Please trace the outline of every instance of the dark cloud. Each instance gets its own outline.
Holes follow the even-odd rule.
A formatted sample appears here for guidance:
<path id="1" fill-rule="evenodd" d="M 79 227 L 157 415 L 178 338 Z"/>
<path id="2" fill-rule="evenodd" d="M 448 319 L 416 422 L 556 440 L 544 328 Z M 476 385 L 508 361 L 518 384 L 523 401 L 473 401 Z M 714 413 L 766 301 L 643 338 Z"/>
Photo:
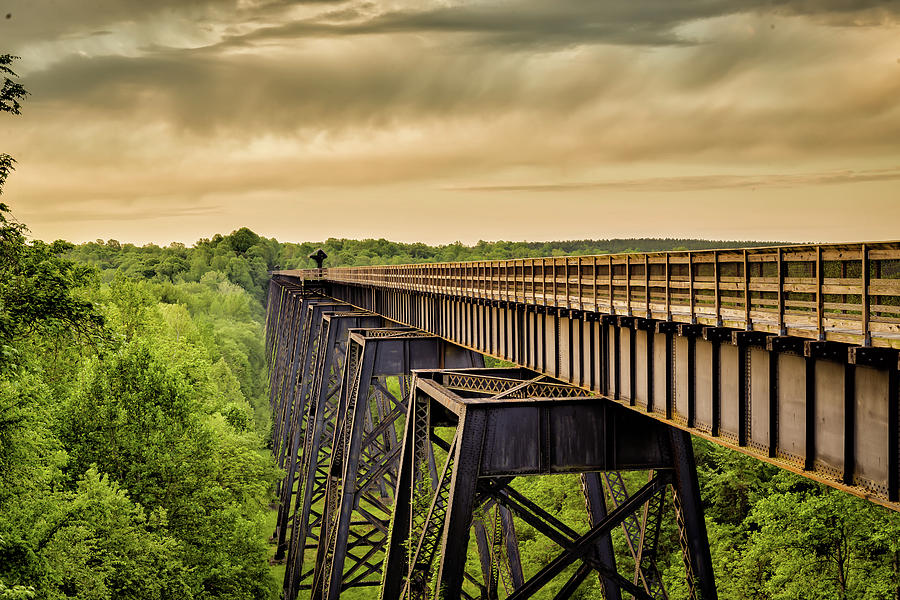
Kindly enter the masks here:
<path id="1" fill-rule="evenodd" d="M 550 48 L 591 44 L 608 44 L 662 46 L 692 44 L 695 40 L 677 31 L 678 27 L 689 22 L 743 13 L 818 16 L 836 24 L 874 23 L 894 20 L 900 13 L 900 2 L 880 0 L 686 0 L 675 2 L 668 0 L 644 0 L 637 2 L 598 2 L 594 0 L 523 0 L 518 2 L 470 3 L 411 10 L 388 11 L 368 17 L 350 8 L 336 15 L 323 15 L 317 18 L 264 27 L 249 33 L 231 36 L 222 43 L 230 45 L 310 37 L 410 34 L 468 34 L 477 37 L 480 44 L 537 48 Z"/>
<path id="2" fill-rule="evenodd" d="M 153 19 L 165 19 L 190 23 L 200 27 L 210 23 L 245 23 L 254 21 L 278 19 L 286 10 L 299 5 L 340 5 L 348 0 L 93 0 L 86 2 L 67 0 L 11 0 L 10 7 L 16 18 L 0 25 L 0 39 L 7 48 L 18 49 L 31 42 L 43 42 L 89 35 L 99 30 L 109 30 L 115 25 L 125 23 L 145 23 Z"/>
<path id="3" fill-rule="evenodd" d="M 676 24 L 704 16 L 709 13 L 700 9 L 699 3 L 674 3 L 657 0 L 640 3 L 601 3 L 578 0 L 558 0 L 554 2 L 523 2 L 515 4 L 472 4 L 440 7 L 431 9 L 394 11 L 352 21 L 337 21 L 327 14 L 318 18 L 262 28 L 251 33 L 227 38 L 226 44 L 247 44 L 265 40 L 316 37 L 411 34 L 470 34 L 479 37 L 482 44 L 539 47 L 554 47 L 584 44 L 673 45 L 688 42 L 671 31 Z"/>
<path id="4" fill-rule="evenodd" d="M 15 23 L 0 26 L 0 34 L 8 46 L 15 49 L 30 41 L 44 41 L 90 35 L 122 23 L 144 23 L 154 19 L 193 24 L 197 29 L 215 24 L 232 30 L 222 43 L 229 46 L 314 37 L 413 34 L 460 34 L 473 36 L 478 44 L 530 48 L 553 48 L 592 44 L 610 44 L 660 46 L 691 44 L 697 41 L 677 30 L 685 23 L 743 13 L 811 16 L 839 26 L 896 22 L 900 13 L 900 2 L 893 0 L 659 0 L 627 2 L 598 2 L 594 0 L 525 0 L 431 5 L 423 1 L 416 9 L 382 10 L 378 3 L 343 0 L 101 0 L 85 3 L 66 0 L 12 0 Z M 298 6 L 327 7 L 321 15 L 290 19 L 289 12 Z M 259 26 L 246 32 L 249 24 Z"/>
<path id="5" fill-rule="evenodd" d="M 746 34 L 724 31 L 719 38 L 668 53 L 662 62 L 622 47 L 586 48 L 560 59 L 554 54 L 537 56 L 503 50 L 455 52 L 415 37 L 337 44 L 335 50 L 324 53 L 319 45 L 303 43 L 250 52 L 230 52 L 217 48 L 182 49 L 145 47 L 142 56 L 69 56 L 46 70 L 26 76 L 32 109 L 82 113 L 80 118 L 129 119 L 138 114 L 143 121 L 165 123 L 177 134 L 250 138 L 268 134 L 292 137 L 331 135 L 424 126 L 434 122 L 482 123 L 486 135 L 504 121 L 521 124 L 507 161 L 539 161 L 541 155 L 576 155 L 579 162 L 689 156 L 722 150 L 734 156 L 785 156 L 802 152 L 826 155 L 857 151 L 864 155 L 891 149 L 900 135 L 900 78 L 869 75 L 842 43 L 814 34 L 802 39 L 803 31 L 778 33 Z M 743 27 L 758 26 L 761 21 L 750 19 Z M 756 92 L 769 100 L 754 102 Z"/>

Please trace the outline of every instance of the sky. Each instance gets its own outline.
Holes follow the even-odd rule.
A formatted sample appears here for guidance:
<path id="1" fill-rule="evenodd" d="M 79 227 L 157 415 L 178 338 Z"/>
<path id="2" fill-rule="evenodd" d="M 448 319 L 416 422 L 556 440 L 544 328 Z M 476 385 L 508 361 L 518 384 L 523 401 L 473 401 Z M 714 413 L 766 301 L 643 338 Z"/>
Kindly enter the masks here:
<path id="1" fill-rule="evenodd" d="M 817 242 L 900 239 L 900 0 L 0 0 L 0 52 L 21 56 L 13 65 L 30 94 L 19 117 L 0 113 L 0 149 L 19 161 L 2 197 L 36 238 L 84 241 L 100 238 L 139 243 L 191 242 L 245 226 L 280 241 L 317 241 L 330 237 L 375 238 L 432 243 L 630 237 L 687 237 Z"/>

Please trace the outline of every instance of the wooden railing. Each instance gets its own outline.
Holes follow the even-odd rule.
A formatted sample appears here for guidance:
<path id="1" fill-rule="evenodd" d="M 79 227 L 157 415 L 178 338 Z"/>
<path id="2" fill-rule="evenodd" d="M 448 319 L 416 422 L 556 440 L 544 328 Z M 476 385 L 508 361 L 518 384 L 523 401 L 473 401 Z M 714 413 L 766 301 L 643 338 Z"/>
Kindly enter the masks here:
<path id="1" fill-rule="evenodd" d="M 661 252 L 408 265 L 314 269 L 277 272 L 309 279 L 444 295 L 687 322 L 866 345 L 900 347 L 900 242 L 788 246 L 762 248 Z"/>

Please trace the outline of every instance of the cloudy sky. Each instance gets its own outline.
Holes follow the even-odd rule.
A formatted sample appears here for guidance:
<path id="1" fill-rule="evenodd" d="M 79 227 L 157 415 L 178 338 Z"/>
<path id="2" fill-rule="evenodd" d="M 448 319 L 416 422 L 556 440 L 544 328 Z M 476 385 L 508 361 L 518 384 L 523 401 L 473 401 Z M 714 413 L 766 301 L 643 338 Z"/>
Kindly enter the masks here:
<path id="1" fill-rule="evenodd" d="M 436 242 L 517 239 L 537 240 L 644 236 L 817 241 L 900 239 L 900 0 L 0 0 L 0 52 L 21 56 L 14 66 L 31 94 L 20 117 L 0 115 L 0 148 L 19 160 L 3 196 L 36 237 L 47 239 L 187 242 L 244 226 L 283 240 L 319 240 L 333 236 Z"/>

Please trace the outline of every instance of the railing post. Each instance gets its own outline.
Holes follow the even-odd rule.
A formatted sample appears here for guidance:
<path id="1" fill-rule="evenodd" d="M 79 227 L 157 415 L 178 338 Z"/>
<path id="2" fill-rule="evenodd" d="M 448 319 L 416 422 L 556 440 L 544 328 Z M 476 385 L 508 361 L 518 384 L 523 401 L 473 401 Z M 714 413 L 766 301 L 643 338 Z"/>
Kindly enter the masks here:
<path id="1" fill-rule="evenodd" d="M 582 258 L 579 256 L 577 259 L 577 266 L 578 278 L 577 282 L 578 298 L 579 310 L 582 311 L 584 310 L 583 306 L 582 277 Z"/>
<path id="2" fill-rule="evenodd" d="M 524 304 L 526 303 L 525 275 L 525 259 L 521 259 L 522 273 L 522 286 L 521 303 Z M 515 274 L 516 286 L 516 301 L 519 302 L 518 287 L 518 274 L 516 270 Z"/>
<path id="3" fill-rule="evenodd" d="M 479 270 L 479 284 L 480 292 L 479 297 L 483 299 L 486 297 L 485 289 L 486 285 L 486 261 L 481 261 L 478 268 Z"/>
<path id="4" fill-rule="evenodd" d="M 552 277 L 553 301 L 553 306 L 558 306 L 558 295 L 557 284 L 556 261 L 555 257 L 551 259 L 552 263 L 551 262 L 552 269 L 551 273 Z"/>
<path id="5" fill-rule="evenodd" d="M 778 312 L 778 325 L 779 335 L 784 336 L 787 334 L 785 319 L 785 299 L 784 286 L 785 272 L 783 261 L 783 250 L 779 247 L 777 250 L 776 261 L 778 288 L 777 292 Z"/>
<path id="6" fill-rule="evenodd" d="M 751 309 L 750 282 L 749 267 L 748 252 L 745 248 L 743 251 L 743 275 L 744 295 L 745 317 L 745 327 L 748 331 L 752 330 Z"/>
<path id="7" fill-rule="evenodd" d="M 649 256 L 646 252 L 644 255 L 644 267 L 645 275 L 644 279 L 645 297 L 645 306 L 646 318 L 652 318 L 652 313 L 650 305 L 650 291 Z"/>
<path id="8" fill-rule="evenodd" d="M 505 301 L 509 301 L 509 260 L 503 261 L 504 277 L 504 284 L 505 288 L 503 296 Z"/>
<path id="9" fill-rule="evenodd" d="M 626 315 L 630 316 L 632 315 L 631 278 L 631 272 L 630 268 L 631 262 L 631 255 L 629 253 L 625 255 L 626 260 L 625 267 L 626 289 Z"/>
<path id="10" fill-rule="evenodd" d="M 666 251 L 665 256 L 665 297 L 666 319 L 672 321 L 671 302 L 671 290 L 670 281 L 671 277 L 670 260 L 670 253 Z"/>
<path id="11" fill-rule="evenodd" d="M 824 277 L 822 261 L 822 246 L 816 245 L 816 260 L 815 264 L 816 282 L 816 317 L 818 338 L 821 342 L 825 339 L 824 324 L 824 310 L 823 289 Z"/>
<path id="12" fill-rule="evenodd" d="M 714 264 L 714 284 L 715 304 L 716 326 L 721 327 L 723 323 L 723 319 L 721 313 L 720 290 L 719 256 L 718 251 L 717 250 L 713 252 Z"/>
<path id="13" fill-rule="evenodd" d="M 593 298 L 594 312 L 599 312 L 598 301 L 598 289 L 597 266 L 597 256 L 592 256 L 593 266 Z"/>
<path id="14" fill-rule="evenodd" d="M 870 276 L 869 271 L 869 263 L 867 246 L 863 243 L 861 246 L 861 320 L 862 334 L 864 338 L 863 343 L 864 346 L 872 346 L 871 333 L 869 330 L 870 308 L 869 285 Z"/>
<path id="15" fill-rule="evenodd" d="M 687 254 L 688 259 L 689 283 L 689 295 L 690 317 L 690 323 L 695 324 L 697 321 L 695 314 L 694 285 L 694 276 L 693 267 L 692 252 L 688 251 Z"/>
<path id="16" fill-rule="evenodd" d="M 531 274 L 531 283 L 532 299 L 532 303 L 536 305 L 537 304 L 536 297 L 536 290 L 535 267 L 535 263 L 534 259 L 529 259 Z"/>
<path id="17" fill-rule="evenodd" d="M 615 314 L 614 298 L 613 291 L 613 270 L 612 255 L 608 255 L 608 289 L 610 310 L 610 314 Z"/>

